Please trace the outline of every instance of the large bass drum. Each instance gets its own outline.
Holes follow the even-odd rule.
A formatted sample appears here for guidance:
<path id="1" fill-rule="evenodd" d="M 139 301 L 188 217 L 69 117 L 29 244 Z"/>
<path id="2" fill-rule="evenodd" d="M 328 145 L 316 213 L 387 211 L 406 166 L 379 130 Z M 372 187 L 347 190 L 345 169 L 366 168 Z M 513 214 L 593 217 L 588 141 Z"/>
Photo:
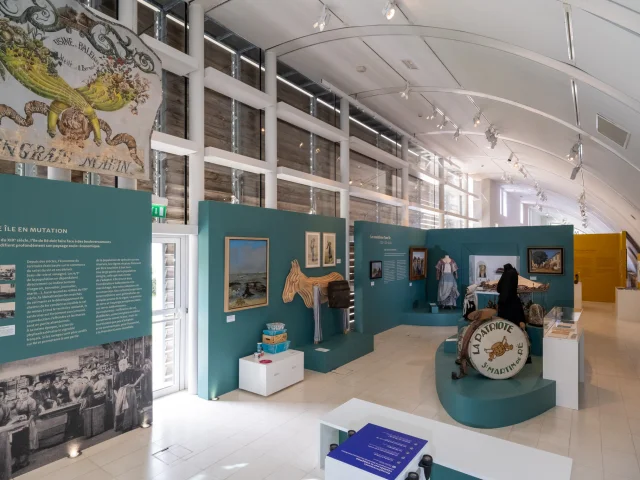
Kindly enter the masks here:
<path id="1" fill-rule="evenodd" d="M 510 378 L 519 373 L 524 366 L 529 355 L 529 341 L 525 332 L 518 326 L 511 322 L 498 317 L 487 320 L 475 321 L 461 332 L 460 351 L 458 361 L 461 367 L 459 375 L 453 374 L 453 378 L 460 378 L 466 374 L 467 362 L 471 364 L 478 372 L 491 379 L 505 379 Z"/>

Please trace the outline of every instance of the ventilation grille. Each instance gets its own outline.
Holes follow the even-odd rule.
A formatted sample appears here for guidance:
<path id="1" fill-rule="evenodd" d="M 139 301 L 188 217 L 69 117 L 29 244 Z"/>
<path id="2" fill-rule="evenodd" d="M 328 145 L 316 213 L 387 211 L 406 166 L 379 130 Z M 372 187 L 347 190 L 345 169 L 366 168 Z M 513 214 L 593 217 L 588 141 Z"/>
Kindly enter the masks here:
<path id="1" fill-rule="evenodd" d="M 409 69 L 414 70 L 418 70 L 418 68 L 414 62 L 412 60 L 406 59 L 407 60 L 402 60 L 402 63 Z"/>
<path id="2" fill-rule="evenodd" d="M 626 149 L 629 141 L 630 134 L 619 126 L 597 113 L 597 128 L 598 132 L 621 147 Z"/>

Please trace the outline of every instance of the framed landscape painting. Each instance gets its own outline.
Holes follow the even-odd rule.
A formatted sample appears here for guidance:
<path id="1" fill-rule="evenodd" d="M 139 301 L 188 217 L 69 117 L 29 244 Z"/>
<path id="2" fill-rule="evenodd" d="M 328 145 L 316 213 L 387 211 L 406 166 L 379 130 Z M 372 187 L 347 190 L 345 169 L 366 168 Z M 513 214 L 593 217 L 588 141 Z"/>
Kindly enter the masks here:
<path id="1" fill-rule="evenodd" d="M 266 306 L 268 305 L 269 257 L 269 238 L 229 237 L 225 237 L 225 289 L 224 293 L 225 303 L 225 312 L 229 312 Z"/>
<path id="2" fill-rule="evenodd" d="M 528 247 L 528 273 L 533 274 L 560 275 L 564 275 L 564 249 L 561 247 Z"/>
<path id="3" fill-rule="evenodd" d="M 305 268 L 316 268 L 321 266 L 320 256 L 321 242 L 321 236 L 319 232 L 305 232 Z"/>

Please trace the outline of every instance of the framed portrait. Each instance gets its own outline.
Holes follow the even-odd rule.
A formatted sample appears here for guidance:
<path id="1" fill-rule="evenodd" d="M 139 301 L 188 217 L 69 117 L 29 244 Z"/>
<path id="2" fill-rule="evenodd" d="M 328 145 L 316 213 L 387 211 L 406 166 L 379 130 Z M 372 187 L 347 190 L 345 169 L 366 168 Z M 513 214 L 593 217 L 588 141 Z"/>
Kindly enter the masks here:
<path id="1" fill-rule="evenodd" d="M 414 280 L 420 280 L 426 278 L 427 259 L 427 248 L 411 247 L 410 252 L 409 279 L 413 281 Z"/>
<path id="2" fill-rule="evenodd" d="M 558 275 L 564 275 L 564 248 L 560 247 L 527 247 L 528 273 L 533 274 Z"/>
<path id="3" fill-rule="evenodd" d="M 383 274 L 382 269 L 382 261 L 370 261 L 370 279 L 377 279 L 382 278 Z"/>
<path id="4" fill-rule="evenodd" d="M 321 255 L 321 234 L 318 232 L 305 232 L 305 268 L 316 268 L 321 266 L 320 253 Z"/>
<path id="5" fill-rule="evenodd" d="M 225 312 L 229 312 L 266 306 L 268 305 L 269 265 L 269 238 L 225 237 L 225 274 L 224 283 Z"/>
<path id="6" fill-rule="evenodd" d="M 336 233 L 323 233 L 322 263 L 323 267 L 336 266 Z"/>

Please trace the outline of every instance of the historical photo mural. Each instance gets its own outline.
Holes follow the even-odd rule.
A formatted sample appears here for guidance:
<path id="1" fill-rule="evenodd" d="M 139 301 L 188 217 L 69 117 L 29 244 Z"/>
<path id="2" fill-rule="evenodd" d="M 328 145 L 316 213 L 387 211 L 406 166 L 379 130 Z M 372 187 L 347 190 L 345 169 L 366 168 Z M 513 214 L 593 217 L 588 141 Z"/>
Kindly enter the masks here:
<path id="1" fill-rule="evenodd" d="M 66 456 L 81 441 L 84 448 L 152 421 L 152 395 L 151 336 L 147 336 L 24 360 L 0 364 L 0 471 L 10 471 L 16 476 Z"/>

